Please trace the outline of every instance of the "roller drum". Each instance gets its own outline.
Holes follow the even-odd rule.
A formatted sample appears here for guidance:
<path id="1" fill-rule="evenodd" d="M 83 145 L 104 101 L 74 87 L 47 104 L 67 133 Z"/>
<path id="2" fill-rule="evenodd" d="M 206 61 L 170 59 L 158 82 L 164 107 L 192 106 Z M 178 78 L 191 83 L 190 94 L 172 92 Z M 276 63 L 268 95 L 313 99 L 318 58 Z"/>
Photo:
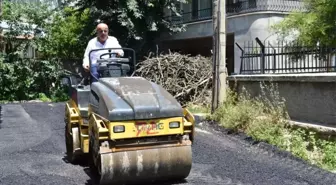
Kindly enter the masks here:
<path id="1" fill-rule="evenodd" d="M 173 180 L 180 180 L 186 178 L 190 173 L 192 162 L 192 153 L 191 146 L 181 146 L 177 147 L 158 148 L 142 150 L 100 154 L 101 166 L 100 184 L 119 184 L 150 181 Z"/>

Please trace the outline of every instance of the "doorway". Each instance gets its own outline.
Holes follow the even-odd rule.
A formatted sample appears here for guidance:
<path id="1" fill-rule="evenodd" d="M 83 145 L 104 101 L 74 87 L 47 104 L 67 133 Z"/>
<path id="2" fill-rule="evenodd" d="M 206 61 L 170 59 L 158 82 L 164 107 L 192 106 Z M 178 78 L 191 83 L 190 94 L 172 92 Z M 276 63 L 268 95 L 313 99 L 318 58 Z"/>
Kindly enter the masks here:
<path id="1" fill-rule="evenodd" d="M 226 38 L 226 64 L 228 75 L 232 75 L 230 74 L 234 73 L 234 60 L 235 62 L 234 55 L 235 55 L 234 48 L 235 45 L 234 44 L 235 42 L 234 33 L 227 33 Z"/>

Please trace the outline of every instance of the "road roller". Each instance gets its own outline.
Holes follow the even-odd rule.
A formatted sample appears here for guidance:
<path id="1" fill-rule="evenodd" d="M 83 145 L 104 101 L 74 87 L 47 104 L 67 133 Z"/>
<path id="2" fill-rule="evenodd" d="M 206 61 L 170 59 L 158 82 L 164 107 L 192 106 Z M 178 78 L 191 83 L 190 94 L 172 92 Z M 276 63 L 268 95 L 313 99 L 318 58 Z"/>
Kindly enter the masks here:
<path id="1" fill-rule="evenodd" d="M 192 146 L 194 138 L 194 129 L 195 119 L 189 110 L 181 105 L 170 93 L 161 86 L 142 77 L 134 76 L 132 72 L 136 67 L 136 58 L 135 51 L 130 48 L 105 48 L 92 50 L 89 55 L 94 52 L 99 59 L 93 65 L 89 56 L 90 67 L 94 68 L 86 78 L 79 78 L 74 75 L 67 75 L 62 78 L 62 84 L 68 87 L 69 99 L 65 104 L 65 131 L 66 157 L 69 162 L 75 164 L 83 160 L 87 161 L 95 181 L 100 184 L 129 184 L 160 181 L 182 180 L 188 177 L 192 166 Z M 125 52 L 123 56 L 116 56 L 115 49 L 121 49 Z M 96 72 L 95 76 L 92 71 Z"/>

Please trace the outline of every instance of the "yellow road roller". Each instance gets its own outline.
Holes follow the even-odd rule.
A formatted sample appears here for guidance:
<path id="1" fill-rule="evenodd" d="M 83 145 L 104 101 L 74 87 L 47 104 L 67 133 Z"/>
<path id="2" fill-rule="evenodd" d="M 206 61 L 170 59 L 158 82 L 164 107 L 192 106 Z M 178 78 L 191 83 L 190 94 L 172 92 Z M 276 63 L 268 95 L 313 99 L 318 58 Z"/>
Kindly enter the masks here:
<path id="1" fill-rule="evenodd" d="M 70 99 L 65 103 L 65 136 L 67 159 L 74 164 L 83 159 L 88 161 L 91 173 L 96 176 L 100 184 L 117 184 L 138 183 L 158 181 L 182 180 L 189 176 L 192 165 L 192 146 L 194 138 L 194 128 L 195 120 L 193 116 L 186 108 L 182 107 L 174 97 L 159 85 L 147 80 L 142 77 L 133 76 L 132 72 L 136 66 L 135 50 L 128 48 L 122 48 L 125 53 L 123 57 L 116 57 L 112 51 L 119 48 L 93 49 L 89 54 L 93 52 L 102 53 L 94 65 L 90 59 L 91 74 L 87 83 L 82 79 L 78 84 L 78 79 L 72 75 L 62 78 L 62 84 L 68 86 Z M 98 50 L 108 50 L 103 52 Z"/>

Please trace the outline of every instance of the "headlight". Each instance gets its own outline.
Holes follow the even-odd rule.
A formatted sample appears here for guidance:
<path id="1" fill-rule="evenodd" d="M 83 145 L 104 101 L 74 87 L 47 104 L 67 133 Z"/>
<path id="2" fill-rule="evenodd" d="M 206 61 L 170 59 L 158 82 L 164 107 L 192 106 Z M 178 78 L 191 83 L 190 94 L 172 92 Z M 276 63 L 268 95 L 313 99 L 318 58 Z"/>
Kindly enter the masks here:
<path id="1" fill-rule="evenodd" d="M 170 122 L 169 125 L 170 128 L 179 128 L 180 126 L 180 122 Z"/>
<path id="2" fill-rule="evenodd" d="M 121 125 L 117 125 L 119 126 L 114 126 L 113 128 L 113 132 L 116 133 L 117 133 L 125 132 L 125 126 Z"/>

